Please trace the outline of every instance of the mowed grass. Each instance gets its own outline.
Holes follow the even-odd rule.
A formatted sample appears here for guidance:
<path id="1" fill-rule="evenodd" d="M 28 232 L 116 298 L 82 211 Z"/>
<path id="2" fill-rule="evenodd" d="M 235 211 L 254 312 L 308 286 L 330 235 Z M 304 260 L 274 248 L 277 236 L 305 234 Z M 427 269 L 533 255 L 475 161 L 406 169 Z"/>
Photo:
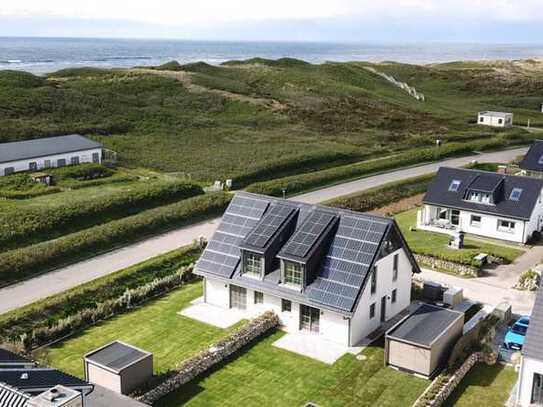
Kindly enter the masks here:
<path id="1" fill-rule="evenodd" d="M 248 406 L 301 406 L 310 401 L 324 407 L 371 406 L 410 406 L 424 390 L 429 382 L 384 366 L 384 352 L 381 346 L 369 347 L 363 352 L 366 360 L 357 360 L 355 356 L 350 354 L 344 356 L 331 366 L 272 346 L 284 333 L 278 331 L 263 339 L 251 348 L 211 373 L 186 385 L 155 404 L 160 407 L 197 406 L 223 406 L 227 407 Z"/>
<path id="2" fill-rule="evenodd" d="M 513 368 L 503 366 L 499 364 L 491 366 L 484 364 L 478 364 L 469 372 L 443 406 L 447 407 L 451 407 L 494 406 L 504 406 L 517 379 L 517 374 Z"/>
<path id="3" fill-rule="evenodd" d="M 154 373 L 161 373 L 173 368 L 179 363 L 222 337 L 237 326 L 224 330 L 178 315 L 177 312 L 190 305 L 191 301 L 202 295 L 202 283 L 198 281 L 186 285 L 163 297 L 134 310 L 128 313 L 98 324 L 65 341 L 50 347 L 46 351 L 45 359 L 50 365 L 80 377 L 84 377 L 83 366 L 83 356 L 88 352 L 115 340 L 121 340 L 153 353 L 154 357 Z"/>
<path id="4" fill-rule="evenodd" d="M 447 234 L 435 233 L 419 230 L 410 231 L 410 227 L 416 226 L 416 219 L 418 208 L 398 214 L 395 218 L 412 251 L 419 254 L 431 255 L 453 261 L 465 263 L 469 263 L 474 257 L 480 253 L 485 253 L 497 256 L 503 258 L 508 262 L 512 261 L 525 251 L 512 247 L 504 243 L 503 245 L 493 244 L 475 238 L 465 237 L 465 248 L 461 250 L 451 249 L 447 247 L 449 238 Z"/>

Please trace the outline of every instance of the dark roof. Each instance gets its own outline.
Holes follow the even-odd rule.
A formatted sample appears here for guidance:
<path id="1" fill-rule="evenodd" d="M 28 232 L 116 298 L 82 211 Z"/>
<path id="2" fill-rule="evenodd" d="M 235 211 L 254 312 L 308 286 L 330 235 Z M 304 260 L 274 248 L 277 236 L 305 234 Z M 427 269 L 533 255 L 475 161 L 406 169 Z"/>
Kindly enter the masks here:
<path id="1" fill-rule="evenodd" d="M 441 167 L 433 181 L 429 186 L 423 202 L 427 204 L 466 210 L 518 219 L 529 220 L 543 187 L 543 180 L 527 177 L 505 175 L 483 171 L 455 168 Z M 490 192 L 494 191 L 494 205 L 467 201 L 464 199 L 469 190 L 482 191 L 482 190 Z M 519 200 L 510 200 L 511 191 L 515 188 L 523 189 Z M 456 192 L 448 190 L 453 180 L 461 181 Z"/>
<path id="2" fill-rule="evenodd" d="M 460 312 L 447 309 L 427 304 L 422 304 L 416 311 L 396 325 L 386 334 L 388 338 L 396 339 L 423 346 L 428 348 L 439 337 L 456 321 L 460 318 L 464 319 L 464 314 Z"/>
<path id="3" fill-rule="evenodd" d="M 543 172 L 543 163 L 538 162 L 541 160 L 543 162 L 542 158 L 543 156 L 543 140 L 538 140 L 533 142 L 533 143 L 519 165 L 521 169 L 535 171 L 539 171 Z"/>
<path id="4" fill-rule="evenodd" d="M 96 364 L 103 366 L 117 372 L 119 372 L 125 368 L 128 367 L 151 354 L 119 341 L 115 341 L 85 355 L 85 359 Z"/>
<path id="5" fill-rule="evenodd" d="M 69 135 L 36 139 L 5 143 L 0 143 L 0 163 L 2 163 L 35 158 L 92 149 L 101 148 L 103 145 L 78 134 Z"/>
<path id="6" fill-rule="evenodd" d="M 224 214 L 221 222 L 198 262 L 195 270 L 195 274 L 233 281 L 238 285 L 256 289 L 317 307 L 330 309 L 345 314 L 353 312 L 360 294 L 364 287 L 374 263 L 379 259 L 386 242 L 393 236 L 395 245 L 404 247 L 415 272 L 420 271 L 398 227 L 393 219 L 341 209 L 309 204 L 242 192 L 238 192 Z M 240 260 L 244 240 L 258 227 L 260 221 L 277 206 L 288 206 L 298 213 L 295 226 L 290 237 L 279 249 L 276 257 L 297 258 L 302 263 L 315 248 L 322 249 L 322 256 L 308 284 L 303 292 L 281 287 L 279 268 L 267 273 L 262 280 L 243 277 L 241 273 Z M 299 253 L 298 258 L 290 253 L 293 242 L 293 253 Z M 328 237 L 325 244 L 322 238 L 324 234 Z"/>
<path id="7" fill-rule="evenodd" d="M 0 365 L 25 365 L 32 364 L 33 362 L 26 358 L 20 355 L 7 350 L 2 348 L 0 348 Z"/>
<path id="8" fill-rule="evenodd" d="M 58 370 L 49 368 L 32 368 L 30 369 L 0 369 L 0 381 L 5 383 L 22 391 L 31 393 L 44 391 L 57 385 L 61 385 L 78 390 L 91 389 L 92 385 L 78 378 Z"/>
<path id="9" fill-rule="evenodd" d="M 522 351 L 523 355 L 527 357 L 543 361 L 543 290 L 540 288 L 537 293 L 531 316 L 530 317 L 530 321 Z"/>
<path id="10" fill-rule="evenodd" d="M 148 407 L 148 405 L 143 403 L 124 395 L 115 392 L 104 387 L 98 385 L 94 385 L 94 390 L 85 398 L 86 404 L 84 405 L 91 407 Z"/>
<path id="11" fill-rule="evenodd" d="M 0 382 L 0 407 L 26 407 L 27 403 L 31 396 L 16 389 L 12 387 Z"/>

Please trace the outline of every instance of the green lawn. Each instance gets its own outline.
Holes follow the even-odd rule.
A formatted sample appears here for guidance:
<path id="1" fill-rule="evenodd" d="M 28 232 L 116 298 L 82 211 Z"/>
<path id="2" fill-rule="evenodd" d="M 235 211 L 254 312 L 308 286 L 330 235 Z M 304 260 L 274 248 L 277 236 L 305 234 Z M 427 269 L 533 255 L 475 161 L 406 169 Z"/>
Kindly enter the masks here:
<path id="1" fill-rule="evenodd" d="M 489 366 L 485 364 L 477 364 L 463 380 L 444 405 L 446 407 L 499 406 L 503 406 L 507 400 L 513 386 L 517 379 L 517 375 L 513 368 L 507 367 L 497 364 L 493 366 Z"/>
<path id="2" fill-rule="evenodd" d="M 121 340 L 142 348 L 154 354 L 154 369 L 156 373 L 163 372 L 175 367 L 178 363 L 224 336 L 228 331 L 207 325 L 176 314 L 177 312 L 188 306 L 191 301 L 202 295 L 202 282 L 197 282 L 186 285 L 170 294 L 131 312 L 99 324 L 84 331 L 78 335 L 57 345 L 51 347 L 47 350 L 46 361 L 52 366 L 81 377 L 83 376 L 83 355 L 90 351 L 117 339 Z"/>
<path id="3" fill-rule="evenodd" d="M 465 238 L 465 245 L 464 249 L 460 250 L 451 249 L 447 247 L 449 235 L 418 230 L 412 231 L 409 228 L 416 225 L 416 216 L 418 208 L 398 214 L 395 218 L 412 251 L 418 254 L 432 255 L 454 261 L 465 263 L 469 262 L 475 256 L 480 253 L 485 253 L 501 257 L 510 262 L 523 253 L 523 250 L 512 247 L 505 244 L 501 245 L 494 244 L 468 237 Z"/>
<path id="4" fill-rule="evenodd" d="M 382 347 L 370 347 L 364 351 L 365 360 L 357 360 L 355 356 L 350 354 L 344 356 L 331 366 L 272 346 L 284 333 L 277 331 L 259 342 L 253 347 L 209 375 L 191 382 L 154 405 L 162 407 L 193 406 L 302 406 L 307 402 L 312 401 L 323 407 L 338 406 L 410 406 L 424 390 L 429 382 L 384 366 L 384 352 Z"/>

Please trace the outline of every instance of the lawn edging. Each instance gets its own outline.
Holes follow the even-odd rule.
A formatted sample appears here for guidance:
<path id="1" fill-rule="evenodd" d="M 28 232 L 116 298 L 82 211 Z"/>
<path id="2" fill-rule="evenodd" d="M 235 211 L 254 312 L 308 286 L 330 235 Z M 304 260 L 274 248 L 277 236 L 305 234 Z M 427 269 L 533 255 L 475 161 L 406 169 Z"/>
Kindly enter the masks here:
<path id="1" fill-rule="evenodd" d="M 200 352 L 191 358 L 185 361 L 176 369 L 173 376 L 168 375 L 165 380 L 153 388 L 137 398 L 141 402 L 151 405 L 168 394 L 178 389 L 183 385 L 189 382 L 224 361 L 229 357 L 258 338 L 279 325 L 279 317 L 272 311 L 267 311 L 243 326 L 207 349 Z"/>

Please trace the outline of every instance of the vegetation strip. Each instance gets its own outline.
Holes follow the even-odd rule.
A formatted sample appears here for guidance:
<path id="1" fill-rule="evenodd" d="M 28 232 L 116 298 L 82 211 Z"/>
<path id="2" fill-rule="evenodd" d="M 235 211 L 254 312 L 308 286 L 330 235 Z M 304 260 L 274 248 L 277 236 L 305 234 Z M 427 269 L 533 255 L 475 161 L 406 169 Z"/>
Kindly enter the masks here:
<path id="1" fill-rule="evenodd" d="M 194 197 L 172 204 L 144 211 L 131 216 L 77 232 L 58 239 L 44 242 L 0 254 L 0 275 L 2 283 L 9 284 L 39 274 L 56 267 L 80 260 L 128 243 L 137 241 L 155 233 L 162 232 L 207 218 L 222 213 L 231 199 L 231 195 L 227 193 L 214 193 Z"/>

